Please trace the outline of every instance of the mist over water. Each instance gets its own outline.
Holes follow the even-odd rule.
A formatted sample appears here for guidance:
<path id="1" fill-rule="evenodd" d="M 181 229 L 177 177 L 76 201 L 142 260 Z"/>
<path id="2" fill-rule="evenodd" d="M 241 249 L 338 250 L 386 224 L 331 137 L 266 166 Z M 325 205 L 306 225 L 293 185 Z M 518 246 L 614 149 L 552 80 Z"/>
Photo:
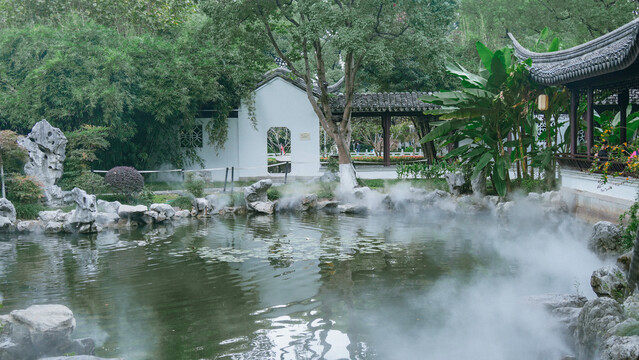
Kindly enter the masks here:
<path id="1" fill-rule="evenodd" d="M 93 237 L 30 235 L 10 235 L 0 241 L 0 296 L 4 302 L 2 313 L 34 304 L 62 303 L 73 310 L 78 324 L 75 337 L 90 336 L 99 341 L 96 355 L 132 359 L 220 358 L 225 359 L 558 359 L 573 352 L 561 336 L 556 322 L 527 298 L 531 295 L 554 293 L 580 293 L 590 298 L 594 297 L 589 285 L 590 274 L 604 263 L 585 248 L 592 227 L 565 215 L 551 214 L 536 205 L 521 200 L 508 217 L 498 217 L 492 210 L 468 215 L 447 213 L 440 210 L 371 211 L 367 216 L 281 213 L 274 216 L 218 217 L 145 231 L 133 230 L 101 233 Z M 403 188 L 391 196 L 410 198 Z M 381 198 L 368 202 L 374 208 Z"/>

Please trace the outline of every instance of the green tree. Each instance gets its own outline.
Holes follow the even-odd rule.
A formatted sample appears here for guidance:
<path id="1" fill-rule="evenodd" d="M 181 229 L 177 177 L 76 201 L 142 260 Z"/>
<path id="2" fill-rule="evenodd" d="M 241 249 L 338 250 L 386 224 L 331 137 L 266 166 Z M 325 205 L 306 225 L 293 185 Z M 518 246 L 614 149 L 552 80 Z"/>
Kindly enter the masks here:
<path id="1" fill-rule="evenodd" d="M 323 128 L 335 141 L 338 151 L 342 184 L 346 187 L 355 186 L 355 181 L 350 156 L 350 147 L 352 132 L 350 117 L 353 95 L 357 86 L 358 74 L 364 65 L 371 63 L 388 67 L 394 59 L 419 50 L 433 39 L 441 39 L 454 16 L 455 1 L 449 0 L 414 1 L 398 1 L 392 2 L 380 0 L 354 1 L 275 0 L 267 1 L 211 1 L 205 3 L 203 8 L 207 14 L 219 22 L 249 22 L 261 24 L 261 33 L 267 37 L 278 57 L 282 58 L 294 75 L 305 81 L 307 96 Z M 338 118 L 334 117 L 329 104 L 330 96 L 328 70 L 333 62 L 331 54 L 338 55 L 344 75 L 345 112 Z M 317 98 L 313 92 L 315 84 L 320 92 Z"/>
<path id="2" fill-rule="evenodd" d="M 25 149 L 18 145 L 17 141 L 19 137 L 15 132 L 8 130 L 2 130 L 0 133 L 0 168 L 1 192 L 2 198 L 6 198 L 5 181 L 5 168 L 10 172 L 21 172 L 24 164 L 27 159 L 27 153 Z"/>

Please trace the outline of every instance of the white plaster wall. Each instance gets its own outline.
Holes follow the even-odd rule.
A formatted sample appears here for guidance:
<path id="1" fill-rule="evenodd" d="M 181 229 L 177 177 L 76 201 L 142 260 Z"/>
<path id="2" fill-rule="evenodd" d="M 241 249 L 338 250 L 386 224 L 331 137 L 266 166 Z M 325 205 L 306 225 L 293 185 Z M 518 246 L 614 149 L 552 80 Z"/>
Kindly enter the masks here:
<path id="1" fill-rule="evenodd" d="M 209 142 L 208 132 L 206 130 L 206 124 L 212 119 L 198 119 L 197 121 L 204 125 L 203 143 L 203 147 L 198 151 L 198 155 L 203 159 L 204 165 L 204 169 L 220 169 L 207 172 L 209 177 L 215 181 L 223 181 L 225 176 L 225 170 L 220 168 L 233 167 L 238 167 L 238 118 L 228 118 L 228 137 L 223 149 L 215 149 Z M 188 169 L 202 169 L 198 164 L 192 164 Z M 229 179 L 230 181 L 231 171 L 229 168 Z M 239 178 L 236 172 L 235 179 Z"/>
<path id="2" fill-rule="evenodd" d="M 238 141 L 239 145 L 240 176 L 245 177 L 268 176 L 267 167 L 267 132 L 270 127 L 287 127 L 291 133 L 291 175 L 298 176 L 319 176 L 319 121 L 310 104 L 304 91 L 280 78 L 275 78 L 255 91 L 255 111 L 257 126 L 253 127 L 249 118 L 247 106 L 243 104 L 240 109 L 238 123 L 239 137 Z"/>
<path id="3" fill-rule="evenodd" d="M 319 134 L 319 121 L 310 104 L 305 92 L 299 88 L 280 78 L 275 78 L 256 90 L 255 97 L 255 114 L 257 122 L 255 128 L 250 120 L 247 105 L 243 104 L 239 107 L 238 118 L 229 118 L 228 139 L 224 148 L 216 151 L 208 142 L 208 136 L 204 133 L 204 146 L 198 154 L 204 159 L 205 168 L 216 168 L 235 167 L 235 179 L 242 177 L 265 177 L 269 176 L 267 169 L 267 132 L 270 127 L 287 127 L 291 133 L 291 176 L 319 176 L 320 161 Z M 215 180 L 224 180 L 224 170 L 210 172 Z M 190 169 L 199 169 L 198 165 L 192 165 Z M 211 119 L 199 119 L 205 123 Z"/>

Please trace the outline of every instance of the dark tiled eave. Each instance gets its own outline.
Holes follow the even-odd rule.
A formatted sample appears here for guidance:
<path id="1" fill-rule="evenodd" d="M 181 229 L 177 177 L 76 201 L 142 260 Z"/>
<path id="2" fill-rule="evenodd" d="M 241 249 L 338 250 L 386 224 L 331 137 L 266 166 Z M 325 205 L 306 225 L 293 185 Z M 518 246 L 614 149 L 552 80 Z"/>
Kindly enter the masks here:
<path id="1" fill-rule="evenodd" d="M 362 114 L 378 114 L 386 112 L 396 114 L 420 114 L 424 111 L 436 108 L 436 106 L 431 104 L 426 103 L 420 100 L 420 97 L 433 93 L 421 92 L 392 92 L 388 93 L 358 93 L 354 94 L 352 104 L 352 111 L 353 115 Z M 331 99 L 331 108 L 334 114 L 340 114 L 344 112 L 346 100 L 342 93 Z"/>
<path id="2" fill-rule="evenodd" d="M 515 48 L 515 56 L 521 60 L 532 59 L 532 64 L 530 72 L 533 79 L 543 85 L 552 85 L 569 84 L 581 80 L 611 73 L 625 69 L 635 62 L 639 54 L 639 19 L 635 19 L 623 26 L 598 38 L 578 46 L 561 51 L 546 53 L 538 53 L 527 50 L 516 40 L 512 34 L 508 34 L 512 41 Z"/>

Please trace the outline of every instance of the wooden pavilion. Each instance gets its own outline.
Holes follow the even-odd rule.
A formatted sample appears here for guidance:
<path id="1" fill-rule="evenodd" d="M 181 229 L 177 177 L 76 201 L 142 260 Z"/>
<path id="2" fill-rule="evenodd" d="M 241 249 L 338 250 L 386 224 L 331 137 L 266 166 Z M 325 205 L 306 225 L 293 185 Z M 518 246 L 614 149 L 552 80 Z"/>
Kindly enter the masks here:
<path id="1" fill-rule="evenodd" d="M 632 111 L 639 110 L 639 56 L 639 18 L 621 27 L 596 39 L 575 47 L 561 51 L 546 53 L 537 53 L 524 49 L 512 34 L 508 34 L 514 45 L 516 57 L 521 60 L 532 59 L 530 71 L 531 77 L 540 84 L 547 86 L 565 85 L 571 92 L 570 119 L 570 156 L 578 158 L 577 143 L 579 124 L 579 116 L 578 112 L 580 99 L 584 94 L 587 104 L 585 115 L 586 129 L 585 139 L 587 151 L 585 155 L 589 160 L 594 144 L 594 108 L 619 110 L 620 114 L 620 130 L 621 144 L 627 140 L 626 125 L 628 104 L 633 105 Z"/>
<path id="2" fill-rule="evenodd" d="M 429 122 L 433 117 L 424 115 L 424 111 L 438 107 L 421 101 L 420 97 L 430 94 L 425 92 L 395 92 L 393 93 L 357 93 L 353 96 L 351 117 L 380 117 L 383 131 L 383 148 L 384 166 L 390 166 L 390 134 L 391 118 L 395 116 L 418 117 L 428 126 Z M 331 99 L 331 108 L 334 116 L 341 120 L 345 105 L 345 96 L 341 94 Z"/>

